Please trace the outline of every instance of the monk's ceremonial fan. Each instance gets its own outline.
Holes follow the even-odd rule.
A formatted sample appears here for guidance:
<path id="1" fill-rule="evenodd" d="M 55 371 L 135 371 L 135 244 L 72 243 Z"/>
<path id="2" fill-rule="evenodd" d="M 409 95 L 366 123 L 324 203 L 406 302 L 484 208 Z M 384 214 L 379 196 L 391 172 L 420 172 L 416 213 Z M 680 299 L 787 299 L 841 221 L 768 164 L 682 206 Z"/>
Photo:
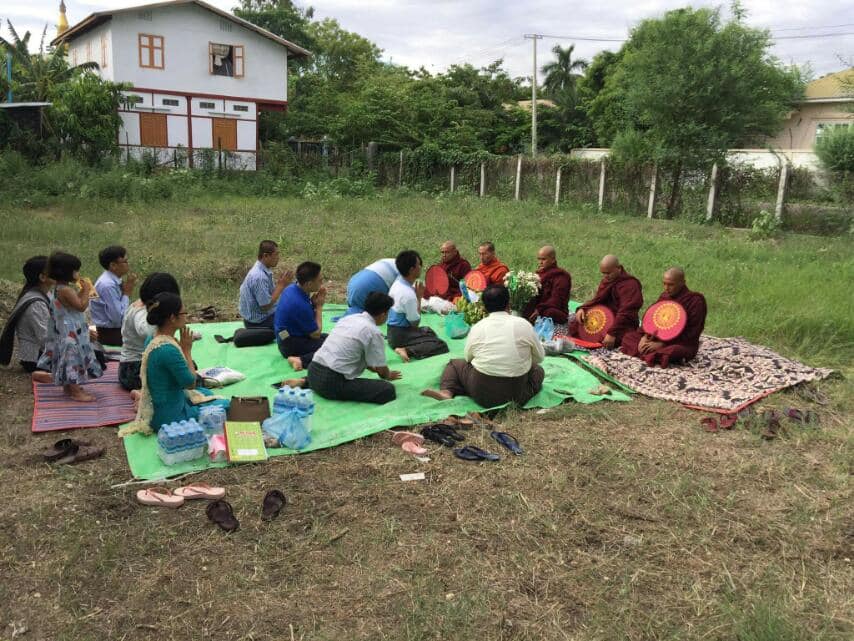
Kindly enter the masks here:
<path id="1" fill-rule="evenodd" d="M 468 289 L 478 293 L 484 291 L 488 285 L 487 280 L 483 273 L 478 271 L 470 271 L 465 277 L 465 283 Z"/>
<path id="2" fill-rule="evenodd" d="M 604 338 L 613 325 L 615 320 L 613 312 L 607 307 L 603 305 L 595 305 L 585 311 L 585 315 L 584 322 L 579 324 L 578 329 L 578 337 L 583 340 L 592 343 L 601 343 Z"/>
<path id="3" fill-rule="evenodd" d="M 434 265 L 427 269 L 425 277 L 425 297 L 435 296 L 444 297 L 447 293 L 449 289 L 449 278 L 447 273 L 440 265 Z"/>
<path id="4" fill-rule="evenodd" d="M 677 338 L 685 328 L 687 320 L 687 315 L 683 306 L 675 301 L 665 300 L 656 303 L 649 307 L 644 315 L 642 325 L 644 332 L 660 340 L 667 341 Z"/>

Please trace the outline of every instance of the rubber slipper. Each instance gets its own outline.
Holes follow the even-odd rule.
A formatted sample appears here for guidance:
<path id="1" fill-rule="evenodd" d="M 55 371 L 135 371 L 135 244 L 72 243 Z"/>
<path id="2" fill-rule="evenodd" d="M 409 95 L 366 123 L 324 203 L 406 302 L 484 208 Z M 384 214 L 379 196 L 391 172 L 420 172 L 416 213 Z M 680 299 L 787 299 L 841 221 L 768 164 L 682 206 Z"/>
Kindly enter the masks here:
<path id="1" fill-rule="evenodd" d="M 406 431 L 392 432 L 392 440 L 395 445 L 401 446 L 407 442 L 413 442 L 418 445 L 423 444 L 424 438 L 422 435 Z"/>
<path id="2" fill-rule="evenodd" d="M 168 488 L 160 487 L 154 487 L 140 490 L 136 494 L 137 501 L 144 505 L 177 508 L 184 504 L 185 500 L 183 497 L 174 494 Z"/>
<path id="3" fill-rule="evenodd" d="M 448 447 L 452 447 L 457 443 L 454 439 L 448 435 L 433 427 L 422 428 L 421 433 L 424 437 L 426 439 Z"/>
<path id="4" fill-rule="evenodd" d="M 469 445 L 462 448 L 454 449 L 453 452 L 456 457 L 468 461 L 500 461 L 500 456 L 486 451 L 476 446 Z"/>
<path id="5" fill-rule="evenodd" d="M 200 499 L 207 499 L 214 500 L 223 498 L 226 492 L 224 488 L 211 486 L 205 483 L 196 483 L 185 486 L 176 488 L 173 492 L 174 495 L 182 497 L 187 500 Z"/>
<path id="6" fill-rule="evenodd" d="M 442 424 L 437 424 L 432 427 L 440 432 L 446 435 L 452 439 L 457 442 L 461 442 L 465 440 L 465 437 L 464 437 L 452 427 Z"/>
<path id="7" fill-rule="evenodd" d="M 52 462 L 76 452 L 81 445 L 89 445 L 89 442 L 84 442 L 69 438 L 58 440 L 52 447 L 46 449 L 42 453 L 43 458 L 48 462 Z"/>
<path id="8" fill-rule="evenodd" d="M 415 456 L 423 456 L 428 454 L 428 450 L 420 446 L 415 440 L 409 440 L 411 441 L 406 441 L 401 444 L 401 449 L 405 452 L 411 454 Z"/>
<path id="9" fill-rule="evenodd" d="M 239 528 L 239 522 L 234 515 L 232 506 L 226 501 L 221 499 L 209 503 L 206 509 L 206 514 L 208 518 L 226 532 L 233 532 Z"/>
<path id="10" fill-rule="evenodd" d="M 517 439 L 509 433 L 497 431 L 492 431 L 490 435 L 493 439 L 517 456 L 523 454 L 524 452 Z"/>
<path id="11" fill-rule="evenodd" d="M 733 414 L 731 415 L 725 415 L 720 418 L 719 424 L 721 429 L 725 430 L 729 430 L 733 428 L 736 424 L 739 419 L 738 414 Z"/>
<path id="12" fill-rule="evenodd" d="M 718 432 L 718 422 L 716 418 L 712 417 L 705 417 L 700 420 L 701 427 L 703 425 L 704 430 L 711 433 L 715 433 Z"/>
<path id="13" fill-rule="evenodd" d="M 800 410 L 796 408 L 787 408 L 785 413 L 787 417 L 796 422 L 803 424 L 805 421 L 804 413 Z"/>
<path id="14" fill-rule="evenodd" d="M 470 418 L 451 415 L 440 421 L 436 424 L 448 426 L 452 428 L 468 430 L 474 426 L 475 422 Z"/>
<path id="15" fill-rule="evenodd" d="M 775 438 L 782 429 L 780 422 L 780 415 L 774 410 L 769 410 L 763 413 L 762 418 L 765 423 L 765 427 L 761 433 L 761 437 L 766 440 L 771 440 Z"/>
<path id="16" fill-rule="evenodd" d="M 57 464 L 67 464 L 65 465 L 75 464 L 95 459 L 101 457 L 105 452 L 105 448 L 81 444 L 74 444 L 74 449 L 65 456 L 54 461 Z"/>
<path id="17" fill-rule="evenodd" d="M 262 509 L 262 514 L 261 518 L 268 521 L 276 518 L 287 502 L 285 495 L 279 490 L 275 489 L 267 492 L 263 500 Z"/>

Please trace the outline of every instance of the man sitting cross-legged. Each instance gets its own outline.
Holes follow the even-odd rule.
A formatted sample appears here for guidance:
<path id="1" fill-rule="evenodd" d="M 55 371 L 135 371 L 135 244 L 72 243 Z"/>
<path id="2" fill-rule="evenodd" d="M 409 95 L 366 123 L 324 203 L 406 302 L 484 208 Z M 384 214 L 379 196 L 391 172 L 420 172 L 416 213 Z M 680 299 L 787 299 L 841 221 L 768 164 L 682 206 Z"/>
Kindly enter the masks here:
<path id="1" fill-rule="evenodd" d="M 544 359 L 544 349 L 531 324 L 523 318 L 510 315 L 509 292 L 503 285 L 488 286 L 482 295 L 482 301 L 489 315 L 472 327 L 466 341 L 464 353 L 465 359 L 452 359 L 445 368 L 441 378 L 439 390 L 427 389 L 421 394 L 439 400 L 448 400 L 459 395 L 467 395 L 485 408 L 494 407 L 512 401 L 522 406 L 541 390 L 545 375 L 543 368 L 539 365 Z"/>
<path id="2" fill-rule="evenodd" d="M 289 285 L 280 296 L 276 309 L 274 321 L 277 344 L 281 354 L 287 359 L 295 371 L 300 371 L 309 365 L 316 351 L 320 348 L 327 336 L 322 333 L 322 312 L 326 296 L 326 289 L 323 285 L 323 278 L 320 265 L 314 262 L 306 261 L 298 266 L 296 272 L 297 283 Z"/>
<path id="3" fill-rule="evenodd" d="M 294 379 L 283 381 L 286 385 L 308 387 L 321 397 L 332 400 L 357 401 L 384 404 L 396 399 L 395 387 L 389 382 L 401 378 L 401 372 L 388 369 L 386 360 L 384 340 L 378 326 L 385 323 L 393 301 L 388 295 L 380 292 L 370 292 L 364 300 L 364 312 L 348 315 L 338 321 L 308 367 L 308 376 L 304 379 Z M 366 369 L 375 372 L 382 380 L 358 378 Z"/>
<path id="4" fill-rule="evenodd" d="M 421 303 L 424 293 L 424 284 L 416 282 L 422 271 L 422 261 L 420 256 L 416 251 L 407 250 L 402 252 L 395 258 L 395 264 L 400 275 L 392 285 L 388 293 L 394 300 L 394 304 L 389 313 L 388 322 L 388 343 L 402 359 L 407 362 L 412 358 L 418 359 L 449 352 L 447 344 L 436 336 L 435 332 L 430 327 L 419 327 L 421 316 Z"/>

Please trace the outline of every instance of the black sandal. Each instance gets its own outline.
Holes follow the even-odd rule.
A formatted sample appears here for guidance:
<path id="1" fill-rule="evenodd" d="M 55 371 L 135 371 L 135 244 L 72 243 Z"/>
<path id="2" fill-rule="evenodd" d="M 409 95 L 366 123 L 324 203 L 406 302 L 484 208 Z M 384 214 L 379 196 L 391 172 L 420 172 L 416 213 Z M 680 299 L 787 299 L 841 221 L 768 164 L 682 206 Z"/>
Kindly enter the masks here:
<path id="1" fill-rule="evenodd" d="M 239 522 L 234 515 L 232 506 L 226 501 L 221 499 L 209 503 L 206 509 L 206 513 L 208 518 L 226 532 L 233 532 L 239 528 Z"/>
<path id="2" fill-rule="evenodd" d="M 277 517 L 280 512 L 286 504 L 287 500 L 285 496 L 280 490 L 275 489 L 267 492 L 263 500 L 261 519 L 267 521 L 272 520 Z"/>

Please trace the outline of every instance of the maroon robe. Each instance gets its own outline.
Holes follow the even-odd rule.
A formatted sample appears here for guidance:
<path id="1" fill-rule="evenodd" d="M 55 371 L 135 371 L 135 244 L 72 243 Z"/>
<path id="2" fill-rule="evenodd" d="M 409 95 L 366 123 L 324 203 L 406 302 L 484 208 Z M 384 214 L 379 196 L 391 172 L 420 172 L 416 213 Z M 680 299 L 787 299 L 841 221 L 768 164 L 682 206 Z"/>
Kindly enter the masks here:
<path id="1" fill-rule="evenodd" d="M 639 280 L 621 268 L 621 272 L 613 282 L 603 278 L 593 298 L 581 305 L 580 309 L 586 310 L 596 305 L 603 305 L 607 307 L 614 313 L 615 319 L 614 324 L 607 333 L 616 339 L 615 345 L 619 347 L 624 334 L 629 331 L 637 330 L 639 323 L 639 310 L 643 304 L 642 286 Z M 570 336 L 578 337 L 579 322 L 574 319 L 570 324 L 569 330 Z"/>
<path id="2" fill-rule="evenodd" d="M 665 369 L 670 363 L 683 362 L 691 359 L 696 355 L 699 348 L 699 339 L 704 327 L 707 311 L 706 301 L 703 295 L 697 292 L 692 292 L 686 286 L 677 295 L 671 296 L 663 292 L 657 301 L 672 300 L 681 304 L 687 313 L 686 326 L 678 337 L 670 341 L 665 341 L 663 347 L 649 354 L 641 354 L 639 350 L 639 343 L 644 334 L 643 329 L 627 332 L 623 337 L 621 349 L 625 354 L 643 359 L 650 366 L 658 364 Z"/>
<path id="3" fill-rule="evenodd" d="M 568 319 L 568 306 L 571 290 L 571 277 L 568 272 L 555 265 L 541 270 L 537 270 L 541 283 L 541 289 L 539 294 L 527 304 L 523 312 L 525 318 L 530 319 L 535 311 L 539 317 L 549 317 L 557 324 L 565 324 Z"/>
<path id="4" fill-rule="evenodd" d="M 471 271 L 471 264 L 458 253 L 456 257 L 449 262 L 442 262 L 438 264 L 445 270 L 449 277 L 449 287 L 447 292 L 442 298 L 451 301 L 462 294 L 458 283 Z"/>

